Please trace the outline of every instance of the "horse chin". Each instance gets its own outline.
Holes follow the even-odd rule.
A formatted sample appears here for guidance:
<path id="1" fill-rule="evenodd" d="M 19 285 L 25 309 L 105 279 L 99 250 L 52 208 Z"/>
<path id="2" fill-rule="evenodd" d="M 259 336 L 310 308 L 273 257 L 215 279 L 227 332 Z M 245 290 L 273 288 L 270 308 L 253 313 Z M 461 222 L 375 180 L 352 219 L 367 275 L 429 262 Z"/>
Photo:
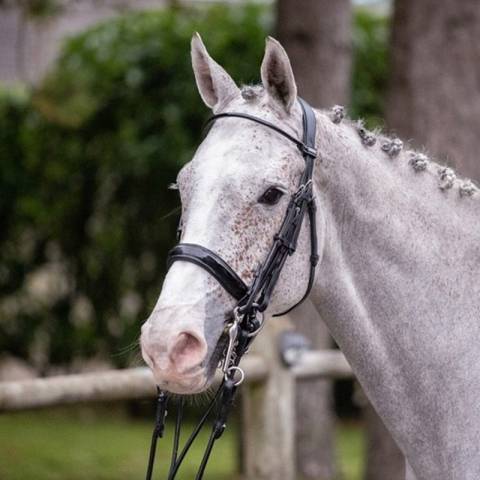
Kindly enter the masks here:
<path id="1" fill-rule="evenodd" d="M 192 371 L 187 374 L 179 374 L 175 372 L 170 372 L 167 376 L 164 371 L 158 371 L 152 370 L 156 384 L 163 390 L 174 394 L 185 395 L 191 395 L 200 394 L 210 389 L 215 381 L 215 374 L 225 349 L 226 343 L 222 337 L 218 342 L 212 353 L 203 365 L 197 367 Z"/>
<path id="2" fill-rule="evenodd" d="M 159 387 L 163 390 L 167 391 L 174 394 L 185 395 L 193 395 L 201 393 L 208 389 L 209 385 L 211 384 L 211 380 L 205 375 L 205 372 L 201 372 L 200 374 L 193 377 L 187 379 L 171 380 L 168 381 L 164 380 L 159 383 Z"/>

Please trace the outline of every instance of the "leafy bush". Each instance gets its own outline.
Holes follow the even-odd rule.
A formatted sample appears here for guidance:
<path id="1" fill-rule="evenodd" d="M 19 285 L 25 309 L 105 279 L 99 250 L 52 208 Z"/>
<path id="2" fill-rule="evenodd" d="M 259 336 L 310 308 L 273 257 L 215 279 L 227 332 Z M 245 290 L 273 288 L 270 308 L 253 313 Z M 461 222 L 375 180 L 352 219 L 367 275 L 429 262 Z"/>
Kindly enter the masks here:
<path id="1" fill-rule="evenodd" d="M 208 10 L 177 9 L 130 14 L 95 27 L 69 41 L 56 67 L 33 97 L 31 107 L 8 98 L 0 101 L 0 141 L 10 150 L 1 152 L 1 227 L 2 268 L 0 272 L 1 314 L 0 349 L 25 357 L 34 356 L 41 363 L 61 363 L 97 352 L 115 352 L 138 336 L 139 325 L 150 311 L 159 292 L 167 252 L 174 242 L 177 217 L 174 213 L 179 202 L 175 192 L 168 192 L 167 185 L 174 181 L 180 165 L 190 158 L 199 139 L 207 112 L 195 90 L 188 45 L 193 31 L 202 31 L 213 55 L 241 82 L 257 81 L 267 24 L 263 8 L 249 6 L 241 8 L 216 7 Z M 120 365 L 127 357 L 114 357 Z"/>
<path id="2" fill-rule="evenodd" d="M 165 271 L 165 255 L 175 240 L 177 195 L 167 189 L 182 164 L 190 158 L 200 138 L 202 125 L 208 113 L 197 94 L 190 65 L 189 42 L 193 31 L 201 31 L 212 54 L 239 82 L 257 82 L 265 37 L 271 26 L 269 10 L 259 6 L 217 7 L 209 9 L 175 9 L 134 13 L 101 24 L 69 40 L 55 68 L 31 98 L 20 94 L 0 96 L 0 248 L 2 260 L 0 266 L 0 350 L 32 359 L 39 365 L 70 362 L 74 358 L 102 353 L 114 354 L 137 337 L 140 324 L 152 308 L 160 289 L 160 281 Z M 383 91 L 385 80 L 385 23 L 361 13 L 355 31 L 354 112 L 371 118 L 379 115 L 382 104 L 377 92 Z M 117 355 L 112 358 L 119 366 L 127 362 L 128 355 Z"/>

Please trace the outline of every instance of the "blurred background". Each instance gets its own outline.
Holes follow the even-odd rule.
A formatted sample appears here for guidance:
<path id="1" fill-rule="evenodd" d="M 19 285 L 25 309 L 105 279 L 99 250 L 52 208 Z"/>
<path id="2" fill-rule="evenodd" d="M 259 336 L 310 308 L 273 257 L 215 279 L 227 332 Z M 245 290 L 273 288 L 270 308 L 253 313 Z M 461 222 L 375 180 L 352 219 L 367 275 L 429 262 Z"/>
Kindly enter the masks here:
<path id="1" fill-rule="evenodd" d="M 201 137 L 202 125 L 209 113 L 198 96 L 190 64 L 189 44 L 192 33 L 199 30 L 212 56 L 241 84 L 257 83 L 266 35 L 276 35 L 289 53 L 301 95 L 319 109 L 342 103 L 353 118 L 364 118 L 369 127 L 380 127 L 397 134 L 474 179 L 480 180 L 479 142 L 480 109 L 480 6 L 476 0 L 334 0 L 221 1 L 139 0 L 0 0 L 0 382 L 141 365 L 137 341 L 140 327 L 159 296 L 167 251 L 174 244 L 180 198 L 167 188 L 182 165 L 190 159 Z M 14 480 L 143 478 L 153 409 L 148 401 L 1 415 L 0 420 L 0 480 Z M 298 388 L 298 404 L 302 414 L 298 427 L 297 462 L 298 478 L 325 480 L 403 480 L 403 458 L 354 381 L 309 381 Z M 237 425 L 220 443 L 209 471 L 212 479 L 235 478 L 238 467 Z M 300 330 L 312 337 L 318 349 L 334 345 L 315 316 L 306 312 Z"/>

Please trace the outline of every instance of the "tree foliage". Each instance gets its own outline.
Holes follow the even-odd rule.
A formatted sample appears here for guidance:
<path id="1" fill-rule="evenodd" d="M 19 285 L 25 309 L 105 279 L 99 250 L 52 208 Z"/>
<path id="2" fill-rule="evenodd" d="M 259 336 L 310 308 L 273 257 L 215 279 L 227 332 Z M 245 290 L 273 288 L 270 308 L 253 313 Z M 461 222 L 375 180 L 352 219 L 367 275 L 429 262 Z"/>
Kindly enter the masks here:
<path id="1" fill-rule="evenodd" d="M 361 9 L 356 12 L 353 29 L 354 55 L 353 63 L 351 115 L 355 118 L 363 117 L 370 126 L 378 126 L 383 124 L 384 103 L 387 88 L 388 70 L 388 48 L 389 22 L 385 17 L 373 14 L 367 10 Z"/>
<path id="2" fill-rule="evenodd" d="M 173 181 L 180 166 L 190 158 L 199 139 L 207 112 L 196 91 L 190 64 L 189 44 L 192 33 L 197 30 L 203 33 L 211 51 L 239 81 L 256 82 L 267 24 L 263 13 L 258 7 L 234 8 L 217 7 L 207 10 L 170 10 L 130 14 L 98 26 L 70 40 L 57 65 L 30 101 L 6 98 L 0 103 L 1 167 L 1 219 L 0 246 L 2 253 L 0 280 L 1 307 L 0 350 L 27 357 L 41 352 L 44 362 L 62 363 L 98 352 L 116 352 L 138 336 L 139 326 L 153 306 L 165 269 L 165 255 L 174 242 L 179 200 L 167 187 Z M 120 364 L 125 357 L 116 357 Z"/>

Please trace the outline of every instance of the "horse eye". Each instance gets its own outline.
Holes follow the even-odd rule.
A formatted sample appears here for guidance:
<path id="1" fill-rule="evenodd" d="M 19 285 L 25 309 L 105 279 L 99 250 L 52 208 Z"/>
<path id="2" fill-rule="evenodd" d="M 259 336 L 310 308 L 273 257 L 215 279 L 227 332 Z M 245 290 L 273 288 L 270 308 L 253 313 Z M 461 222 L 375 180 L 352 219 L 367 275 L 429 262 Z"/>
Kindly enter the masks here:
<path id="1" fill-rule="evenodd" d="M 258 200 L 259 203 L 262 203 L 268 205 L 274 205 L 278 203 L 281 198 L 284 194 L 284 192 L 280 189 L 276 187 L 270 187 L 264 192 Z"/>

